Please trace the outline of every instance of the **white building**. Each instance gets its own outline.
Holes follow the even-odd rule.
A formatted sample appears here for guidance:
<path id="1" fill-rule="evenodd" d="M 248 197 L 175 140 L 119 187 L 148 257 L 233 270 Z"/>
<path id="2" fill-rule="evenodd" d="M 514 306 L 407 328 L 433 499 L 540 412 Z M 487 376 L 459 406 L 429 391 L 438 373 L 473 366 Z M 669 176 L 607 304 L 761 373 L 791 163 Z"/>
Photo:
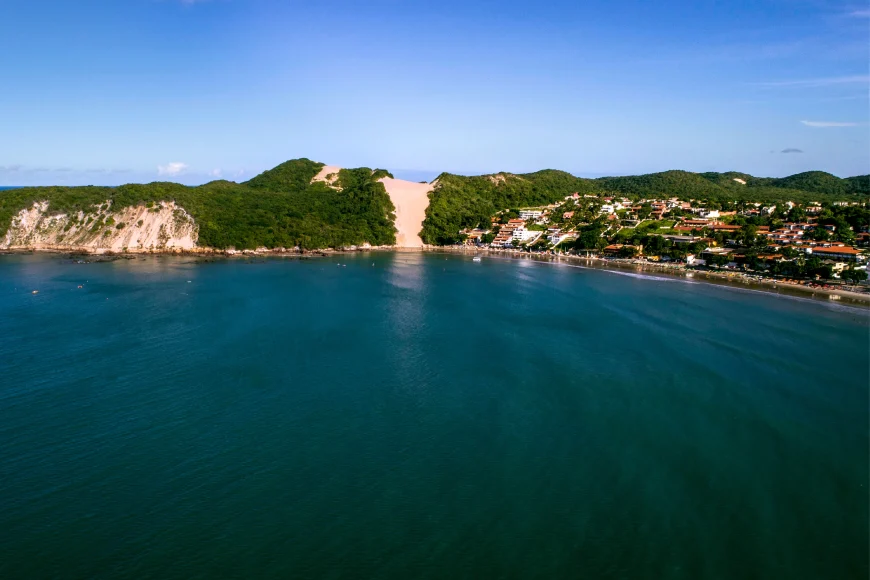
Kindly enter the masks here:
<path id="1" fill-rule="evenodd" d="M 538 237 L 541 233 L 540 231 L 530 230 L 524 227 L 519 227 L 514 230 L 512 234 L 512 238 L 514 242 L 524 242 L 532 239 Z"/>
<path id="2" fill-rule="evenodd" d="M 528 209 L 524 210 L 520 210 L 519 215 L 520 219 L 525 220 L 536 219 L 540 218 L 543 214 L 543 210 L 535 210 Z"/>
<path id="3" fill-rule="evenodd" d="M 558 232 L 556 233 L 552 233 L 547 236 L 548 241 L 554 246 L 569 238 L 574 238 L 576 234 L 567 232 Z"/>

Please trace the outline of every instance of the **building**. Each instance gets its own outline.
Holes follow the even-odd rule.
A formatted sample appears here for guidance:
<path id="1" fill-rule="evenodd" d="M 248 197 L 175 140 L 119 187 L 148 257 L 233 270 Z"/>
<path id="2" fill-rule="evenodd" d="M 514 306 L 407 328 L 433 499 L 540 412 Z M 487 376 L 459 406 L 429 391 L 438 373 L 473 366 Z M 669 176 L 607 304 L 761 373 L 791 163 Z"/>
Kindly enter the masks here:
<path id="1" fill-rule="evenodd" d="M 552 232 L 552 228 L 549 232 L 548 230 L 547 240 L 554 246 L 559 244 L 567 239 L 576 238 L 576 232 L 562 232 L 557 230 Z"/>
<path id="2" fill-rule="evenodd" d="M 843 246 L 835 246 L 831 247 L 820 247 L 808 248 L 807 252 L 817 257 L 824 259 L 847 261 L 863 261 L 863 257 L 859 250 L 851 247 Z"/>
<path id="3" fill-rule="evenodd" d="M 464 232 L 466 236 L 466 244 L 470 245 L 477 244 L 481 242 L 482 238 L 487 232 L 478 229 L 474 229 L 466 232 Z"/>
<path id="4" fill-rule="evenodd" d="M 512 232 L 500 231 L 496 236 L 490 246 L 497 247 L 508 247 L 512 246 Z"/>
<path id="5" fill-rule="evenodd" d="M 664 235 L 663 238 L 669 240 L 676 245 L 685 244 L 689 244 L 694 243 L 700 241 L 705 241 L 708 239 L 700 237 L 681 235 Z"/>
<path id="6" fill-rule="evenodd" d="M 605 247 L 602 252 L 604 256 L 615 257 L 619 255 L 620 251 L 623 247 L 623 244 L 612 244 Z"/>
<path id="7" fill-rule="evenodd" d="M 521 220 L 527 220 L 536 219 L 540 218 L 543 214 L 543 210 L 524 209 L 519 211 L 519 216 Z"/>

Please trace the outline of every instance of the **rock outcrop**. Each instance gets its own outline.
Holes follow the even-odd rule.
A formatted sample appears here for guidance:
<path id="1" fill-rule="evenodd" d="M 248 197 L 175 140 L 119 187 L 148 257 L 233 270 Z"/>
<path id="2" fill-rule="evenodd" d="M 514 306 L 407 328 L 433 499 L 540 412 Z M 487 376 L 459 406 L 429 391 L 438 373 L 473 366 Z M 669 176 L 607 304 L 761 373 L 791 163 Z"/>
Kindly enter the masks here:
<path id="1" fill-rule="evenodd" d="M 135 252 L 191 250 L 197 246 L 198 228 L 193 218 L 182 208 L 171 202 L 157 202 L 149 207 L 145 205 L 132 206 L 113 211 L 111 202 L 107 201 L 89 211 L 70 214 L 51 212 L 48 202 L 36 202 L 31 208 L 22 210 L 13 219 L 4 237 L 0 242 L 0 249 L 65 250 L 97 253 L 108 252 Z"/>

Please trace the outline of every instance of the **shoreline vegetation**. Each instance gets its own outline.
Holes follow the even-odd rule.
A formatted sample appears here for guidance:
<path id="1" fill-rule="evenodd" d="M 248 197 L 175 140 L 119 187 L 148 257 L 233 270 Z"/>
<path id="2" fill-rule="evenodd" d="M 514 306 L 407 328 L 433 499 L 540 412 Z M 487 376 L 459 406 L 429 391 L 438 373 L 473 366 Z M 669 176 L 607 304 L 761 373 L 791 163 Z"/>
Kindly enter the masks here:
<path id="1" fill-rule="evenodd" d="M 571 255 L 549 255 L 517 250 L 504 250 L 484 248 L 458 247 L 428 247 L 425 251 L 460 254 L 470 256 L 487 255 L 502 259 L 526 259 L 541 262 L 570 265 L 593 269 L 650 274 L 658 275 L 727 287 L 826 301 L 835 301 L 841 304 L 870 308 L 870 293 L 856 292 L 849 290 L 826 288 L 758 277 L 739 272 L 691 269 L 681 265 L 657 263 L 634 259 L 612 259 Z"/>
<path id="2" fill-rule="evenodd" d="M 870 243 L 870 175 L 841 178 L 818 170 L 780 178 L 761 178 L 742 173 L 697 173 L 674 171 L 635 176 L 588 179 L 551 169 L 525 174 L 499 173 L 474 177 L 443 173 L 430 183 L 414 183 L 397 179 L 386 169 L 348 169 L 303 159 L 290 160 L 243 183 L 220 180 L 194 187 L 162 182 L 104 187 L 24 187 L 0 191 L 0 253 L 47 252 L 88 257 L 81 261 L 108 261 L 146 255 L 175 255 L 203 257 L 321 257 L 352 251 L 432 251 L 531 259 L 586 267 L 649 272 L 729 286 L 867 305 L 870 301 L 866 267 Z"/>
<path id="3" fill-rule="evenodd" d="M 691 269 L 678 264 L 663 264 L 634 259 L 612 259 L 597 257 L 573 255 L 551 255 L 525 251 L 459 246 L 428 246 L 414 248 L 404 248 L 392 246 L 362 247 L 351 249 L 333 249 L 301 250 L 289 249 L 229 251 L 204 248 L 188 250 L 124 252 L 106 252 L 74 251 L 67 249 L 22 249 L 0 250 L 0 255 L 54 254 L 68 259 L 91 263 L 150 257 L 161 258 L 168 257 L 214 259 L 282 258 L 301 259 L 312 259 L 364 253 L 443 253 L 470 257 L 481 256 L 504 260 L 530 260 L 543 263 L 560 264 L 589 269 L 662 276 L 730 288 L 754 291 L 839 304 L 870 310 L 870 293 L 820 287 L 758 277 L 739 272 Z"/>

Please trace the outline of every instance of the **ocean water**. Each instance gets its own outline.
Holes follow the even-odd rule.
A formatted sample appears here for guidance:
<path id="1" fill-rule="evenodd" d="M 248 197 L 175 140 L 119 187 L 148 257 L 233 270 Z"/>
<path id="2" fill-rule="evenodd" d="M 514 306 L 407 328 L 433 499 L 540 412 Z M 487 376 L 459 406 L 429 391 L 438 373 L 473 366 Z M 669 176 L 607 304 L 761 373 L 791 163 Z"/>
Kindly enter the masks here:
<path id="1" fill-rule="evenodd" d="M 0 578 L 540 578 L 807 579 L 868 577 L 868 371 L 868 311 L 676 280 L 638 277 L 531 262 L 401 253 L 303 260 L 223 260 L 211 263 L 167 256 L 78 265 L 59 256 L 0 256 Z"/>

